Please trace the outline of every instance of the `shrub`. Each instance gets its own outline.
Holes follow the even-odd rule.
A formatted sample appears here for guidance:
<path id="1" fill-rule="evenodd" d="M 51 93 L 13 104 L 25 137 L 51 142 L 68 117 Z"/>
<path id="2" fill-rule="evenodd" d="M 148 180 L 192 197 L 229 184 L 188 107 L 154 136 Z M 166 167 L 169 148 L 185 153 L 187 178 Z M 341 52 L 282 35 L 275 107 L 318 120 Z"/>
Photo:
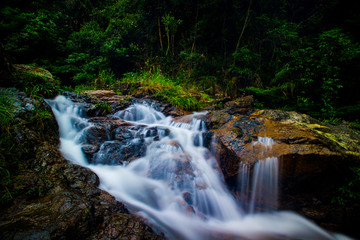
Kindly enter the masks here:
<path id="1" fill-rule="evenodd" d="M 129 94 L 138 95 L 149 95 L 157 97 L 159 100 L 163 101 L 168 102 L 179 108 L 187 110 L 198 110 L 204 107 L 212 100 L 209 96 L 194 85 L 185 85 L 178 83 L 181 81 L 172 80 L 160 72 L 160 70 L 155 68 L 150 71 L 139 73 L 129 73 L 125 75 L 121 82 L 130 84 L 129 90 Z M 139 87 L 131 87 L 133 86 L 141 86 Z"/>
<path id="2" fill-rule="evenodd" d="M 1 187 L 0 192 L 1 196 L 0 199 L 0 203 L 4 203 L 9 201 L 13 197 L 9 189 L 9 185 L 11 184 L 11 173 L 14 167 L 17 162 L 17 151 L 13 151 L 16 146 L 11 136 L 10 131 L 14 124 L 13 119 L 13 114 L 17 109 L 14 105 L 14 100 L 11 95 L 11 91 L 7 90 L 2 90 L 0 93 L 0 116 L 1 120 L 0 125 L 0 183 Z"/>
<path id="3" fill-rule="evenodd" d="M 352 178 L 345 186 L 339 188 L 338 191 L 338 196 L 337 196 L 332 199 L 332 203 L 335 203 L 344 206 L 348 204 L 352 204 L 358 202 L 360 199 L 360 169 L 359 167 L 355 167 L 351 169 L 353 173 Z"/>

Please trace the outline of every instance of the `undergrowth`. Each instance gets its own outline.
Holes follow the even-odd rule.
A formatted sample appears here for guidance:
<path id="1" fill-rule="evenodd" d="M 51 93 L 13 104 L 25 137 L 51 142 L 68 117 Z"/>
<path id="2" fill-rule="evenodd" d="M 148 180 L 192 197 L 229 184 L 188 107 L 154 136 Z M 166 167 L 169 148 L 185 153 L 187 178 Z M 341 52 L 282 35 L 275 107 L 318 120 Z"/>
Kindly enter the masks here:
<path id="1" fill-rule="evenodd" d="M 344 206 L 352 204 L 359 202 L 360 198 L 360 168 L 358 167 L 352 167 L 351 170 L 353 174 L 351 180 L 345 185 L 339 188 L 338 191 L 337 196 L 332 199 L 332 203 L 335 203 Z"/>
<path id="2" fill-rule="evenodd" d="M 155 69 L 152 71 L 137 73 L 129 73 L 125 75 L 121 82 L 129 84 L 129 94 L 134 95 L 154 96 L 161 101 L 168 102 L 179 108 L 186 110 L 198 110 L 203 108 L 209 104 L 213 100 L 205 92 L 195 85 L 186 85 L 181 83 L 175 79 L 173 80 L 163 74 L 159 70 Z"/>
<path id="3" fill-rule="evenodd" d="M 33 158 L 33 153 L 32 148 L 40 142 L 45 141 L 47 133 L 45 129 L 49 126 L 51 121 L 53 121 L 53 117 L 49 110 L 45 108 L 43 98 L 38 95 L 30 95 L 31 100 L 26 104 L 27 109 L 18 105 L 18 100 L 16 100 L 17 93 L 12 90 L 6 89 L 0 89 L 0 175 L 0 206 L 8 203 L 19 194 L 23 194 L 28 189 L 17 189 L 14 185 L 14 180 L 18 174 L 22 164 Z M 27 134 L 31 134 L 31 139 L 29 139 Z M 36 92 L 32 92 L 33 94 L 37 94 Z"/>
<path id="4" fill-rule="evenodd" d="M 32 96 L 39 96 L 47 98 L 56 96 L 59 92 L 59 82 L 53 78 L 51 74 L 45 70 L 39 67 L 28 65 L 22 65 L 14 72 L 15 80 L 15 87 L 22 91 L 26 92 L 27 95 Z"/>
<path id="5" fill-rule="evenodd" d="M 164 102 L 170 103 L 178 108 L 186 110 L 200 110 L 207 106 L 213 101 L 208 94 L 203 91 L 200 87 L 194 84 L 186 83 L 180 79 L 167 77 L 159 70 L 154 67 L 152 70 L 148 71 L 126 73 L 122 79 L 115 79 L 113 75 L 109 76 L 108 75 L 104 76 L 99 73 L 99 77 L 90 83 L 78 85 L 73 88 L 73 91 L 80 93 L 90 90 L 105 89 L 113 90 L 120 95 L 129 95 L 141 97 L 150 96 Z"/>
<path id="6" fill-rule="evenodd" d="M 16 166 L 18 159 L 18 151 L 13 151 L 16 150 L 16 145 L 13 139 L 10 131 L 14 125 L 13 114 L 17 109 L 14 105 L 14 100 L 11 95 L 11 90 L 4 90 L 0 92 L 0 119 L 1 117 L 0 126 L 0 182 L 1 186 L 0 193 L 0 203 L 4 203 L 8 201 L 12 198 L 11 190 L 8 189 L 11 184 L 11 174 Z"/>

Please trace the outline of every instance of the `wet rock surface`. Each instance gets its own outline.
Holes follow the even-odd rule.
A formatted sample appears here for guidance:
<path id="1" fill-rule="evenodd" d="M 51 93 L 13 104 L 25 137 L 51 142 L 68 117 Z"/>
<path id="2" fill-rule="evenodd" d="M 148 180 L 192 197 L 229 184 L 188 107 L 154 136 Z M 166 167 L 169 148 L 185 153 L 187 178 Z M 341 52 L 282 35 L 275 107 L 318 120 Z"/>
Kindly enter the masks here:
<path id="1" fill-rule="evenodd" d="M 239 174 L 239 163 L 244 163 L 251 167 L 257 161 L 272 157 L 280 158 L 281 197 L 280 209 L 294 210 L 315 221 L 327 229 L 356 235 L 356 225 L 360 220 L 359 206 L 337 207 L 331 204 L 331 199 L 335 191 L 346 182 L 349 165 L 357 161 L 360 153 L 360 135 L 344 126 L 336 127 L 324 124 L 306 115 L 276 110 L 252 110 L 252 96 L 225 103 L 223 108 L 210 110 L 208 114 L 200 117 L 211 131 L 203 131 L 204 145 L 217 156 L 218 163 L 230 188 L 235 185 Z M 44 134 L 45 138 L 40 138 L 31 126 L 25 125 L 14 132 L 20 142 L 27 141 L 27 146 L 33 154 L 25 160 L 14 184 L 27 193 L 16 197 L 11 205 L 0 207 L 0 239 L 162 239 L 163 237 L 154 233 L 140 218 L 130 215 L 126 207 L 105 191 L 98 189 L 99 181 L 98 177 L 88 169 L 69 163 L 59 153 L 57 128 L 55 120 L 45 125 Z M 97 162 L 100 155 L 107 155 L 107 160 L 101 163 L 113 165 L 124 164 L 144 156 L 148 138 L 156 142 L 160 135 L 167 136 L 171 133 L 167 128 L 135 126 L 111 115 L 137 101 L 150 101 L 131 99 L 116 95 L 113 91 L 92 91 L 85 94 L 65 93 L 65 95 L 82 107 L 84 116 L 88 116 L 92 126 L 85 129 L 83 150 L 89 162 Z M 165 146 L 157 145 L 160 154 L 162 146 L 177 151 L 179 157 L 168 163 L 177 165 L 175 174 L 179 181 L 170 184 L 180 184 L 184 178 L 191 179 L 195 170 L 189 167 L 188 158 L 175 141 Z M 178 117 L 175 121 L 183 123 L 191 123 L 189 119 L 170 105 L 154 103 L 155 107 L 166 115 Z M 20 94 L 17 103 L 20 109 L 17 118 L 20 124 L 24 115 L 33 110 L 31 100 Z M 149 173 L 155 178 L 161 175 L 155 170 L 166 169 L 166 164 Z M 263 141 L 267 137 L 273 141 L 269 146 Z M 189 201 L 191 193 L 185 192 L 185 200 Z M 158 164 L 154 157 L 150 164 Z M 194 136 L 195 144 L 200 141 Z"/>
<path id="2" fill-rule="evenodd" d="M 18 192 L 11 202 L 6 205 L 0 207 L 0 239 L 163 239 L 160 235 L 154 233 L 150 227 L 145 224 L 143 220 L 129 214 L 127 208 L 108 193 L 98 188 L 100 178 L 88 169 L 72 164 L 65 160 L 58 150 L 59 140 L 56 122 L 53 117 L 43 125 L 40 132 L 32 125 L 26 122 L 26 116 L 34 110 L 31 106 L 34 102 L 21 92 L 15 100 L 19 110 L 16 114 L 16 122 L 21 125 L 14 130 L 14 135 L 19 142 L 26 142 L 28 156 L 22 162 L 17 176 L 13 178 L 13 183 Z M 95 122 L 105 122 L 105 128 L 98 125 L 88 131 L 88 152 L 96 151 L 98 142 L 111 138 L 111 132 L 120 126 L 110 119 L 94 119 Z M 48 111 L 48 114 L 52 115 L 51 109 L 44 103 L 44 111 Z M 123 107 L 119 103 L 117 107 Z M 80 103 L 84 100 L 80 99 Z"/>
<path id="3" fill-rule="evenodd" d="M 230 188 L 236 184 L 239 174 L 240 162 L 252 167 L 257 161 L 276 156 L 280 161 L 280 179 L 281 186 L 280 209 L 294 210 L 311 219 L 330 230 L 344 232 L 354 232 L 354 223 L 360 219 L 351 212 L 357 212 L 356 207 L 351 206 L 346 209 L 330 204 L 336 190 L 346 183 L 350 165 L 357 161 L 360 150 L 360 135 L 344 127 L 338 127 L 324 124 L 306 115 L 278 110 L 253 110 L 252 105 L 253 98 L 249 96 L 232 101 L 227 101 L 222 108 L 210 110 L 208 114 L 196 117 L 205 121 L 207 126 L 212 131 L 203 131 L 204 146 L 216 155 L 219 165 Z M 87 152 L 89 161 L 97 162 L 97 156 L 107 154 L 106 164 L 124 164 L 144 156 L 147 144 L 146 138 L 150 138 L 154 141 L 162 134 L 169 134 L 168 129 L 148 128 L 126 124 L 122 125 L 107 115 L 90 118 L 92 122 L 100 124 L 107 130 L 95 131 L 94 136 L 98 132 L 102 133 L 98 141 L 89 143 L 91 147 Z M 132 102 L 141 102 L 146 101 L 158 110 L 175 117 L 174 122 L 192 124 L 192 118 L 188 116 L 183 116 L 181 112 L 174 113 L 171 106 L 157 103 L 151 103 L 147 100 L 141 100 L 131 99 Z M 186 167 L 187 162 L 174 159 L 171 163 L 178 164 L 179 171 L 175 173 L 179 179 L 192 177 L 192 170 Z M 109 96 L 102 98 L 97 96 L 99 102 L 113 97 Z M 186 155 L 182 157 L 179 149 L 179 159 L 186 159 Z M 107 139 L 102 146 L 96 143 Z M 271 144 L 263 142 L 271 138 Z M 126 104 L 116 109 L 125 109 Z M 193 139 L 196 145 L 196 135 Z M 157 175 L 155 170 L 152 175 Z M 175 142 L 172 147 L 176 148 Z M 93 100 L 93 105 L 97 102 Z M 156 164 L 155 159 L 152 164 Z M 167 166 L 162 166 L 165 170 Z"/>
<path id="4" fill-rule="evenodd" d="M 226 103 L 223 109 L 210 111 L 206 118 L 207 125 L 211 130 L 217 140 L 212 147 L 213 151 L 218 155 L 218 162 L 228 184 L 233 187 L 238 180 L 240 162 L 252 167 L 256 161 L 260 161 L 270 157 L 277 157 L 280 161 L 280 209 L 287 209 L 294 210 L 315 221 L 325 228 L 333 231 L 350 232 L 356 235 L 356 228 L 354 223 L 360 221 L 359 214 L 356 218 L 350 211 L 358 212 L 353 205 L 346 209 L 332 204 L 331 201 L 339 187 L 347 183 L 350 174 L 349 166 L 354 165 L 359 166 L 360 140 L 360 134 L 344 126 L 334 126 L 323 123 L 303 114 L 278 110 L 253 110 L 249 107 L 246 111 L 235 102 L 244 102 L 240 100 Z M 264 142 L 271 138 L 271 144 Z"/>

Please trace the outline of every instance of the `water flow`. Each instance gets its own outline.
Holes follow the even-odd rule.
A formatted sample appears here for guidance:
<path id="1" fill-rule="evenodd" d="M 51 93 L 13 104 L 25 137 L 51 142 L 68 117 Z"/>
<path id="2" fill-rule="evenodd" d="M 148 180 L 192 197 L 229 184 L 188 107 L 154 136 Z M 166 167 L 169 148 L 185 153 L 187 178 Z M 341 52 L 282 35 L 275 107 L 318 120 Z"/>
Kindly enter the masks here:
<path id="1" fill-rule="evenodd" d="M 238 182 L 238 186 L 240 195 L 239 198 L 240 198 L 241 208 L 246 212 L 248 212 L 250 199 L 250 191 L 249 193 L 250 187 L 250 169 L 247 164 L 241 163 L 240 164 L 239 169 Z"/>
<path id="2" fill-rule="evenodd" d="M 192 120 L 188 123 L 172 122 L 172 119 L 155 110 L 148 105 L 136 104 L 123 111 L 113 114 L 119 118 L 135 125 L 128 134 L 132 133 L 135 137 L 128 140 L 143 144 L 146 148 L 146 153 L 137 159 L 118 165 L 93 164 L 89 164 L 81 150 L 81 140 L 84 132 L 91 124 L 79 115 L 79 109 L 75 104 L 61 96 L 53 100 L 48 101 L 52 108 L 59 124 L 61 141 L 61 149 L 67 159 L 73 162 L 90 168 L 99 176 L 101 183 L 100 188 L 104 189 L 121 201 L 125 202 L 133 213 L 142 215 L 157 228 L 164 232 L 169 239 L 270 239 L 336 239 L 336 238 L 298 215 L 288 212 L 258 213 L 245 214 L 241 204 L 230 194 L 225 185 L 215 159 L 204 145 L 203 133 L 207 131 L 204 123 L 196 118 L 196 114 L 191 116 Z M 258 175 L 263 174 L 265 167 L 259 163 Z M 271 159 L 263 161 L 265 165 L 274 163 Z M 243 182 L 249 181 L 249 177 L 244 177 Z M 271 177 L 264 177 L 265 182 Z M 244 195 L 247 191 L 245 182 Z M 260 199 L 267 198 L 261 194 Z M 257 199 L 257 193 L 252 197 Z M 104 154 L 104 163 L 107 158 Z"/>
<path id="3" fill-rule="evenodd" d="M 255 164 L 252 183 L 251 199 L 249 208 L 249 212 L 252 213 L 260 211 L 270 212 L 277 209 L 278 185 L 278 158 L 273 157 L 263 160 L 259 161 Z"/>
<path id="4" fill-rule="evenodd" d="M 247 213 L 251 214 L 259 212 L 272 212 L 277 210 L 278 200 L 278 175 L 279 167 L 278 158 L 270 157 L 263 160 L 260 160 L 255 163 L 252 172 L 248 165 L 240 162 L 238 180 L 238 185 L 242 209 Z M 273 138 L 263 137 L 258 137 L 258 140 L 252 143 L 254 145 L 261 145 L 257 150 L 261 152 L 260 157 L 265 152 L 271 149 L 274 143 Z"/>

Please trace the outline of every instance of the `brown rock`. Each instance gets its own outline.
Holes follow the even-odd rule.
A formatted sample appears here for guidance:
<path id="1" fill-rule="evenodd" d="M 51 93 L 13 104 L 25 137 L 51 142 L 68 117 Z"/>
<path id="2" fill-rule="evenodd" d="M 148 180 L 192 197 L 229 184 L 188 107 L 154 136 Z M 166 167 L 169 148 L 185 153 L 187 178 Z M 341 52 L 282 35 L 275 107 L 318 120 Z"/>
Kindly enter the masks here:
<path id="1" fill-rule="evenodd" d="M 253 100 L 253 96 L 246 96 L 237 99 L 233 101 L 227 102 L 224 105 L 225 110 L 229 113 L 232 114 L 245 114 L 252 108 Z"/>
<path id="2" fill-rule="evenodd" d="M 222 150 L 224 146 L 229 153 L 234 156 L 229 160 L 232 162 L 242 161 L 252 165 L 257 161 L 270 157 L 276 157 L 281 158 L 283 163 L 287 164 L 285 160 L 294 161 L 299 158 L 302 161 L 306 161 L 306 156 L 312 159 L 319 157 L 319 160 L 315 160 L 309 164 L 314 165 L 319 164 L 319 168 L 323 168 L 322 164 L 320 160 L 325 158 L 339 160 L 338 164 L 342 164 L 341 160 L 347 152 L 343 147 L 333 140 L 337 136 L 329 137 L 331 130 L 327 127 L 310 122 L 315 120 L 305 115 L 276 111 L 276 117 L 273 117 L 274 112 L 266 111 L 258 111 L 248 116 L 240 115 L 228 115 L 222 111 L 211 112 L 208 119 L 208 125 L 212 126 L 212 130 L 221 143 L 223 147 L 216 146 Z M 271 147 L 257 142 L 258 137 L 267 137 L 273 140 Z M 230 167 L 226 167 L 225 175 L 229 177 L 234 176 L 238 173 L 235 165 L 230 172 Z M 306 167 L 299 164 L 299 168 L 290 174 L 284 172 L 285 175 L 302 174 L 302 169 L 307 171 Z M 358 140 L 352 139 L 350 143 L 353 148 L 354 146 L 353 142 Z M 284 115 L 281 119 L 277 116 Z M 231 160 L 236 156 L 237 160 Z M 321 135 L 324 130 L 328 131 Z"/>
<path id="3" fill-rule="evenodd" d="M 339 214 L 339 207 L 333 206 L 331 202 L 337 189 L 346 184 L 346 178 L 349 173 L 349 165 L 355 161 L 359 166 L 360 140 L 360 134 L 355 132 L 343 125 L 339 126 L 334 126 L 320 122 L 306 115 L 297 113 L 277 110 L 266 110 L 256 111 L 249 115 L 235 114 L 230 114 L 227 109 L 209 112 L 207 124 L 211 129 L 218 141 L 212 145 L 213 149 L 218 155 L 218 162 L 227 182 L 231 185 L 236 185 L 239 172 L 239 165 L 241 161 L 251 167 L 257 161 L 276 156 L 280 162 L 279 172 L 281 193 L 280 198 L 280 208 L 295 210 L 307 217 L 311 218 L 321 225 L 331 230 L 339 231 L 350 230 L 350 226 L 343 214 Z M 272 138 L 272 143 L 267 145 L 257 140 L 265 137 Z"/>
<path id="4" fill-rule="evenodd" d="M 114 96 L 117 94 L 112 90 L 91 90 L 83 92 L 91 97 L 98 98 L 98 99 L 105 98 L 109 98 Z"/>

